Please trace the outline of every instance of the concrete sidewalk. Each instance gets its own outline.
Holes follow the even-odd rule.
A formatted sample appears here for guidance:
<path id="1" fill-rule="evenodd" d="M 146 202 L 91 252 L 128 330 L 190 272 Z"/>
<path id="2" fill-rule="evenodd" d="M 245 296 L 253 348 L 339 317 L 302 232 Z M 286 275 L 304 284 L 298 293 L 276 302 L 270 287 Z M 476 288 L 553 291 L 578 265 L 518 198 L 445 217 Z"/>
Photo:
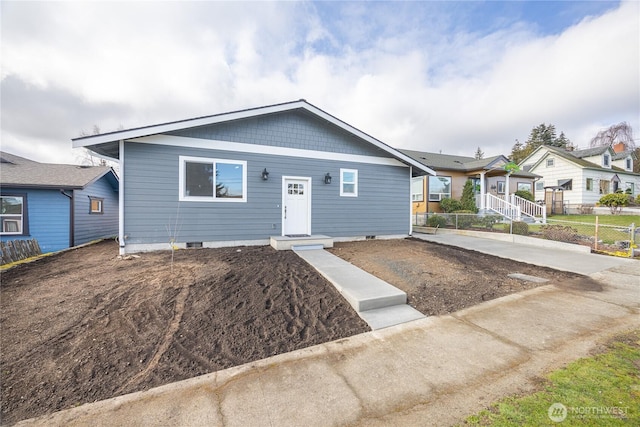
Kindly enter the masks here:
<path id="1" fill-rule="evenodd" d="M 24 422 L 18 425 L 97 426 L 334 426 L 341 425 L 372 426 L 403 425 L 414 426 L 451 425 L 480 410 L 503 395 L 531 391 L 538 376 L 589 353 L 595 342 L 618 332 L 640 327 L 640 262 L 614 258 L 575 257 L 567 251 L 541 257 L 544 266 L 560 265 L 566 270 L 589 274 L 604 285 L 601 292 L 562 289 L 549 285 L 487 302 L 450 315 L 431 317 L 281 355 L 150 390 L 82 406 Z M 526 262 L 537 263 L 542 254 L 501 242 L 461 241 L 452 236 L 450 242 L 465 243 L 462 247 L 527 258 Z M 633 408 L 628 414 L 640 421 L 640 414 Z M 441 243 L 448 243 L 440 236 L 431 236 Z"/>

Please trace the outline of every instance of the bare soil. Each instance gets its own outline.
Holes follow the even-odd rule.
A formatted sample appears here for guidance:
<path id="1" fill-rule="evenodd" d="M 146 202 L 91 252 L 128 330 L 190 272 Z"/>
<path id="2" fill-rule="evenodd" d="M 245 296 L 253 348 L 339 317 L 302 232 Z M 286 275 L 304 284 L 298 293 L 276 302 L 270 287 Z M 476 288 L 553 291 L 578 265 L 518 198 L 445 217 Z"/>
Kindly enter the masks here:
<path id="1" fill-rule="evenodd" d="M 158 386 L 305 347 L 354 335 L 371 330 L 328 282 L 292 252 L 263 247 L 177 250 L 172 264 L 170 251 L 140 254 L 140 258 L 117 259 L 117 245 L 110 240 L 19 265 L 2 273 L 0 291 L 0 384 L 2 425 L 87 403 Z M 597 290 L 598 283 L 581 276 L 417 240 L 371 241 L 336 244 L 332 252 L 406 291 L 411 305 L 428 315 L 448 313 L 494 298 L 540 285 L 508 278 L 507 274 L 517 272 L 550 279 L 553 284 Z"/>
<path id="2" fill-rule="evenodd" d="M 426 315 L 438 315 L 451 313 L 493 299 L 543 285 L 556 285 L 561 287 L 589 291 L 601 291 L 603 286 L 589 277 L 496 257 L 478 252 L 415 239 L 374 241 L 336 243 L 331 252 L 364 270 L 384 280 L 407 293 L 409 305 Z M 518 273 L 549 280 L 545 283 L 539 283 L 507 277 L 513 273 Z"/>

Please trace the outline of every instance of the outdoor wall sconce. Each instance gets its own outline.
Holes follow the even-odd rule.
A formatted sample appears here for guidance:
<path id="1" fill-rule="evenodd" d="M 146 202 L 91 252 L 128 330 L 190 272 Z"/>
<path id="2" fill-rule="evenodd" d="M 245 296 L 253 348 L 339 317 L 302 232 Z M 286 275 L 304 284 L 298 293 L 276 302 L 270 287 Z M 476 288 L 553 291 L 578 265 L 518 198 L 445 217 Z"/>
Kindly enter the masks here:
<path id="1" fill-rule="evenodd" d="M 496 188 L 496 185 L 491 185 L 491 190 L 496 190 L 497 186 Z"/>
<path id="2" fill-rule="evenodd" d="M 326 173 L 326 175 L 324 177 L 324 183 L 326 184 L 330 184 L 332 179 L 332 176 L 331 178 L 330 173 Z"/>
<path id="3" fill-rule="evenodd" d="M 266 169 L 265 167 L 264 170 L 263 170 L 261 175 L 262 179 L 266 181 L 267 180 L 268 180 L 269 173 Z"/>

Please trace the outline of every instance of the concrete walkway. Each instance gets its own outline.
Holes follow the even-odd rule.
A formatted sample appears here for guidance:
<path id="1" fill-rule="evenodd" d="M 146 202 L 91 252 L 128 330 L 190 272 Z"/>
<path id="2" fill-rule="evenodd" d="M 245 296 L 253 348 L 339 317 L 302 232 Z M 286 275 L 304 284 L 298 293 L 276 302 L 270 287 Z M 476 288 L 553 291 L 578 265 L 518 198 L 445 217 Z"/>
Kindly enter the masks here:
<path id="1" fill-rule="evenodd" d="M 465 247 L 537 263 L 589 274 L 604 285 L 600 292 L 560 288 L 550 285 L 497 299 L 449 315 L 426 318 L 285 354 L 150 390 L 82 406 L 24 422 L 18 425 L 57 426 L 334 426 L 343 425 L 366 426 L 443 426 L 455 424 L 506 394 L 525 393 L 533 389 L 537 377 L 568 362 L 589 354 L 596 342 L 618 332 L 640 327 L 640 262 L 594 255 L 576 257 L 565 251 L 539 253 L 535 249 L 502 242 L 481 242 L 437 235 L 432 237 L 442 244 L 461 244 Z M 639 422 L 640 412 L 630 407 L 628 415 Z M 573 402 L 561 402 L 570 407 Z"/>
<path id="2" fill-rule="evenodd" d="M 406 304 L 407 296 L 405 292 L 380 279 L 344 260 L 322 249 L 314 249 L 312 250 L 295 250 L 294 252 L 312 266 L 336 288 L 356 311 L 360 317 L 368 323 L 373 331 L 419 319 L 424 318 L 423 314 Z"/>

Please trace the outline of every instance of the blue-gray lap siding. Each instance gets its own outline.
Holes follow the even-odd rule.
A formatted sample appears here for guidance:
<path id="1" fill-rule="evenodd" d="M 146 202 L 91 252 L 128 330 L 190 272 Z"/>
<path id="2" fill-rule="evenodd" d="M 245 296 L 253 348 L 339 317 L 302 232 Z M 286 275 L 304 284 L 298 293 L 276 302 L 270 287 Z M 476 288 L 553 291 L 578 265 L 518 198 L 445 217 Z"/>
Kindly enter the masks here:
<path id="1" fill-rule="evenodd" d="M 77 245 L 83 244 L 98 239 L 118 236 L 118 193 L 109 182 L 106 176 L 105 176 L 83 189 L 74 191 L 74 244 Z M 103 214 L 90 213 L 90 197 L 100 198 L 103 199 Z"/>
<path id="2" fill-rule="evenodd" d="M 410 172 L 408 167 L 325 160 L 156 145 L 127 142 L 125 146 L 124 164 L 125 202 L 125 235 L 129 244 L 168 243 L 174 234 L 177 242 L 192 242 L 258 240 L 282 234 L 282 176 L 312 177 L 312 233 L 337 237 L 374 236 L 408 234 L 410 225 Z M 191 202 L 179 201 L 179 159 L 180 155 L 231 160 L 247 161 L 247 202 Z M 358 197 L 340 197 L 340 168 L 358 169 Z M 268 181 L 261 180 L 261 172 L 265 168 L 270 172 Z M 323 179 L 327 172 L 334 178 L 331 184 L 324 184 Z"/>

